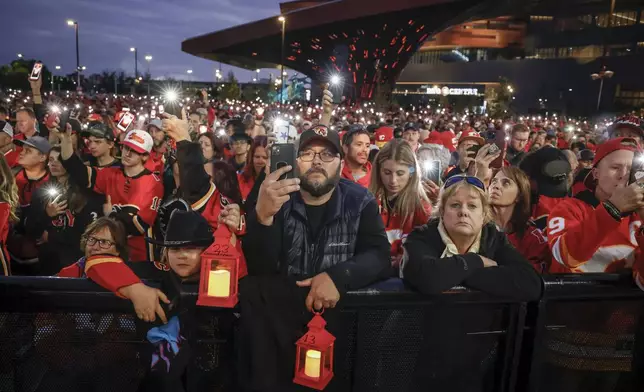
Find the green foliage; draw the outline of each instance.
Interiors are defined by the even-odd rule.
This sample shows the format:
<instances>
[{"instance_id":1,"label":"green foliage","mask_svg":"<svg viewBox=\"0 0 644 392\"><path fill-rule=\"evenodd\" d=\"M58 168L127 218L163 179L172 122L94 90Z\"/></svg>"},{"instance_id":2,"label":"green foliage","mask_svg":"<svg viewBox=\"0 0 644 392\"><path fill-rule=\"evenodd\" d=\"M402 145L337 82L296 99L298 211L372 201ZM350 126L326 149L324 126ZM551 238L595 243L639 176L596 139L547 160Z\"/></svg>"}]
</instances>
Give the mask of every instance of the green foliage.
<instances>
[{"instance_id":1,"label":"green foliage","mask_svg":"<svg viewBox=\"0 0 644 392\"><path fill-rule=\"evenodd\" d=\"M511 115L513 111L511 107L512 99L515 90L512 90L512 86L507 78L500 77L498 86L486 89L487 113L493 118L502 118Z\"/></svg>"},{"instance_id":2,"label":"green foliage","mask_svg":"<svg viewBox=\"0 0 644 392\"><path fill-rule=\"evenodd\" d=\"M9 64L0 67L0 87L5 88L28 90L30 88L28 79L34 64L38 61L34 59L20 59L13 61ZM50 86L52 74L44 63L43 65L42 75L43 81L43 90L47 89Z\"/></svg>"},{"instance_id":3,"label":"green foliage","mask_svg":"<svg viewBox=\"0 0 644 392\"><path fill-rule=\"evenodd\" d=\"M227 74L225 85L219 93L219 97L223 99L239 99L241 95L241 90L238 83L237 79L236 79L233 71L229 71L228 76Z\"/></svg>"}]
</instances>

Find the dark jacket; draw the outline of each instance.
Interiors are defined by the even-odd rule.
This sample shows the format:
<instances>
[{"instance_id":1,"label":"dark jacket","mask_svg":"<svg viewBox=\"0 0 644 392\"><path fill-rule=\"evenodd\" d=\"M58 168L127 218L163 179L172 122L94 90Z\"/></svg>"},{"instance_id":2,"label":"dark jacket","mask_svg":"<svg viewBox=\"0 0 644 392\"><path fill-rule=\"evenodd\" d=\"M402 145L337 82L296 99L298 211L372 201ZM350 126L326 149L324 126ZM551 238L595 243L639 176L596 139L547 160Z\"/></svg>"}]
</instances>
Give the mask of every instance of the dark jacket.
<instances>
[{"instance_id":1,"label":"dark jacket","mask_svg":"<svg viewBox=\"0 0 644 392\"><path fill-rule=\"evenodd\" d=\"M422 293L431 295L438 294L455 286L461 285L490 294L526 301L538 300L542 293L542 280L525 258L509 243L504 233L498 231L492 222L483 226L479 254L471 253L451 257L441 258L445 246L438 230L439 220L432 220L425 225L417 228L409 234L404 246L406 252L403 267L404 280ZM498 267L485 268L481 255L497 262Z\"/></svg>"},{"instance_id":2,"label":"dark jacket","mask_svg":"<svg viewBox=\"0 0 644 392\"><path fill-rule=\"evenodd\" d=\"M508 146L506 150L505 160L512 166L518 167L523 158L527 155L524 151L519 151L515 149L511 146Z\"/></svg>"},{"instance_id":3,"label":"dark jacket","mask_svg":"<svg viewBox=\"0 0 644 392\"><path fill-rule=\"evenodd\" d=\"M319 227L312 229L307 214L307 207L299 192L291 194L291 199L285 203L276 215L272 226L265 226L258 223L255 210L249 212L247 233L243 241L243 248L247 261L250 275L282 274L294 277L307 278L323 272L328 273L337 288L341 293L366 286L386 274L389 264L389 245L374 197L364 188L352 182L341 179L326 206ZM313 237L312 232L317 232L317 236Z\"/></svg>"},{"instance_id":4,"label":"dark jacket","mask_svg":"<svg viewBox=\"0 0 644 392\"><path fill-rule=\"evenodd\" d=\"M28 234L31 238L40 238L44 231L48 231L48 241L38 247L38 251L40 266L40 273L44 275L54 275L63 268L75 263L84 254L79 245L81 237L88 225L103 215L103 196L90 192L85 192L86 203L80 211L75 212L68 209L62 214L53 218L47 215L46 208L47 204L52 201L52 197L48 195L47 190L50 186L54 186L55 182L50 180L50 183L38 189L34 194L29 214L26 218L25 226ZM71 196L69 193L60 199L70 201Z\"/></svg>"}]
</instances>

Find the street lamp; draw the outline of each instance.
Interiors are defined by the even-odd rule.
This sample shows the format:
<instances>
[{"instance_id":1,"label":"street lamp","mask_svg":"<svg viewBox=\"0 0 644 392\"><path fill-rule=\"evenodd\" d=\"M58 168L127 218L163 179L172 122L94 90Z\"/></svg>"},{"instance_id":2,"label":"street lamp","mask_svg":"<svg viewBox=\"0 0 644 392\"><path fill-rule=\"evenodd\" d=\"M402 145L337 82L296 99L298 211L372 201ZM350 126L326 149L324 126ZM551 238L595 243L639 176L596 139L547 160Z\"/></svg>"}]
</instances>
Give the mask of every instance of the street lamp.
<instances>
[{"instance_id":1,"label":"street lamp","mask_svg":"<svg viewBox=\"0 0 644 392\"><path fill-rule=\"evenodd\" d=\"M192 74L193 72L193 70L192 69L188 69L187 72L188 74Z\"/></svg>"},{"instance_id":2,"label":"street lamp","mask_svg":"<svg viewBox=\"0 0 644 392\"><path fill-rule=\"evenodd\" d=\"M604 79L609 78L611 78L614 74L614 72L607 69L606 66L602 66L602 67L599 73L594 73L590 75L593 81L594 80L600 80L600 86L598 95L597 106L597 111L599 111L600 107L602 93L603 89Z\"/></svg>"},{"instance_id":3,"label":"street lamp","mask_svg":"<svg viewBox=\"0 0 644 392\"><path fill-rule=\"evenodd\" d=\"M134 53L135 65L135 79L138 79L138 52L136 47L130 47L130 52L132 52Z\"/></svg>"},{"instance_id":4,"label":"street lamp","mask_svg":"<svg viewBox=\"0 0 644 392\"><path fill-rule=\"evenodd\" d=\"M20 52L19 54L18 52L17 57L21 59L22 57L23 59L23 56Z\"/></svg>"},{"instance_id":5,"label":"street lamp","mask_svg":"<svg viewBox=\"0 0 644 392\"><path fill-rule=\"evenodd\" d=\"M73 26L75 30L76 55L76 61L77 83L77 87L80 88L80 75L81 69L80 65L79 46L79 23L73 20L67 20L67 25L69 26Z\"/></svg>"},{"instance_id":6,"label":"street lamp","mask_svg":"<svg viewBox=\"0 0 644 392\"><path fill-rule=\"evenodd\" d=\"M283 16L279 16L277 21L281 22L282 35L281 38L281 54L280 69L283 73L284 69L284 62L285 40L285 26L286 18ZM284 79L286 79L282 77L281 83L280 94L280 105L282 105L283 101Z\"/></svg>"},{"instance_id":7,"label":"street lamp","mask_svg":"<svg viewBox=\"0 0 644 392\"><path fill-rule=\"evenodd\" d=\"M55 68L56 70L60 70L61 68L61 66L60 65L56 65Z\"/></svg>"},{"instance_id":8,"label":"street lamp","mask_svg":"<svg viewBox=\"0 0 644 392\"><path fill-rule=\"evenodd\" d=\"M151 80L150 63L153 58L151 55L147 55L146 54L145 59L147 62L147 73ZM149 96L150 94L150 85L151 81L149 79L148 81L147 92Z\"/></svg>"},{"instance_id":9,"label":"street lamp","mask_svg":"<svg viewBox=\"0 0 644 392\"><path fill-rule=\"evenodd\" d=\"M259 78L260 70L261 69L256 69L256 71L255 71L257 76L256 77L257 81L259 81L260 77Z\"/></svg>"}]
</instances>

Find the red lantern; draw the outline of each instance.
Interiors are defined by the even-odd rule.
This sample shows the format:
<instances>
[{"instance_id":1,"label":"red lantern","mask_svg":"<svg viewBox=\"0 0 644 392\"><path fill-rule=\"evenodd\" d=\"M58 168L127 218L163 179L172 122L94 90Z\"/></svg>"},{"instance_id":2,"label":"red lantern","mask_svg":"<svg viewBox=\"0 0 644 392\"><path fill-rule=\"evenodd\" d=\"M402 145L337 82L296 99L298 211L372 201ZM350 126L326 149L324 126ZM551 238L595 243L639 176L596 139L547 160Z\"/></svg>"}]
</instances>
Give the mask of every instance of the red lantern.
<instances>
[{"instance_id":1,"label":"red lantern","mask_svg":"<svg viewBox=\"0 0 644 392\"><path fill-rule=\"evenodd\" d=\"M306 334L299 339L296 343L297 348L294 383L318 390L323 390L333 377L333 353L335 337L325 329L326 324L325 320L321 317L321 313L314 312L314 316L308 324L309 329Z\"/></svg>"},{"instance_id":2,"label":"red lantern","mask_svg":"<svg viewBox=\"0 0 644 392\"><path fill-rule=\"evenodd\" d=\"M230 231L226 225L220 224L214 234L215 239L213 244L201 254L201 270L199 292L197 305L204 306L232 308L238 303L239 254L236 248L236 236Z\"/></svg>"}]
</instances>

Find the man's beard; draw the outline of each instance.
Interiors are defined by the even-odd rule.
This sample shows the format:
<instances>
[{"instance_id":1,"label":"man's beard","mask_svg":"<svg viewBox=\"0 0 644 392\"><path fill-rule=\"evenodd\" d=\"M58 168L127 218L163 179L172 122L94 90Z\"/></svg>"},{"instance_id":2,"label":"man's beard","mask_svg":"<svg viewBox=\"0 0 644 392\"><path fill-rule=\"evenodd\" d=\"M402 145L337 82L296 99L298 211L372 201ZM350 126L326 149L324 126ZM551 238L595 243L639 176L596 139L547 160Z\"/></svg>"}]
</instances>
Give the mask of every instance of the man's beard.
<instances>
[{"instance_id":1,"label":"man's beard","mask_svg":"<svg viewBox=\"0 0 644 392\"><path fill-rule=\"evenodd\" d=\"M324 169L314 167L299 176L301 189L307 192L313 197L320 197L329 193L336 187L340 179L340 167L339 165L334 176L330 177L328 175ZM314 173L321 173L327 178L321 182L315 182L309 181L308 176Z\"/></svg>"}]
</instances>

